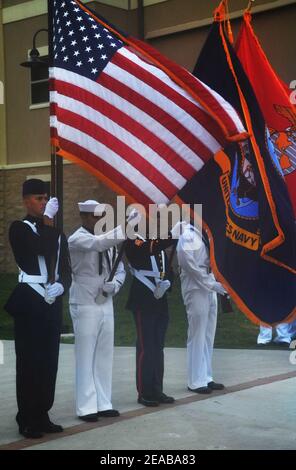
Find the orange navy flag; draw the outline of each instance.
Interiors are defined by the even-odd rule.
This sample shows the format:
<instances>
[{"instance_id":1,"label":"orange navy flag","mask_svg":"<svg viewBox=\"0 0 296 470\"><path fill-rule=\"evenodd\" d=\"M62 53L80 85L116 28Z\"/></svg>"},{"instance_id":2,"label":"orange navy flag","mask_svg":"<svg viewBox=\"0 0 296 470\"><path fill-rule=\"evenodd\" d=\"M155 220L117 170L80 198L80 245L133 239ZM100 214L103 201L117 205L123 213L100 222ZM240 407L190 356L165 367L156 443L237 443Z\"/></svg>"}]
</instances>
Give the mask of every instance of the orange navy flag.
<instances>
[{"instance_id":1,"label":"orange navy flag","mask_svg":"<svg viewBox=\"0 0 296 470\"><path fill-rule=\"evenodd\" d=\"M242 25L236 43L236 51L242 65L250 81L272 138L277 156L285 178L296 218L296 108L292 103L290 99L291 92L286 84L277 75L267 58L251 25L251 16L250 12L245 12Z\"/></svg>"}]
</instances>

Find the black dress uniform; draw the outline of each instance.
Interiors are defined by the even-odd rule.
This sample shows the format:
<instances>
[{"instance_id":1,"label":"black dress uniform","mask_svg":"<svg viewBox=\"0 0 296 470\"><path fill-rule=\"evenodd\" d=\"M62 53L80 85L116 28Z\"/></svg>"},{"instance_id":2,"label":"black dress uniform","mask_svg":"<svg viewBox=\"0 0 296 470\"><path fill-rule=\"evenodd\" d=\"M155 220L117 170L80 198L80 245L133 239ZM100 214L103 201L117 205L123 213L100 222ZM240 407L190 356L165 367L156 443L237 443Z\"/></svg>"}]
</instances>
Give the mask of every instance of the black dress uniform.
<instances>
[{"instance_id":1,"label":"black dress uniform","mask_svg":"<svg viewBox=\"0 0 296 470\"><path fill-rule=\"evenodd\" d=\"M58 361L59 343L62 319L62 298L58 297L51 305L45 301L44 297L37 292L27 282L20 282L15 288L7 302L5 308L14 318L15 330L16 372L17 397L18 411L16 419L21 430L28 428L45 432L51 423L48 416L48 411L53 406ZM71 282L71 273L67 242L64 234L60 234L56 228L42 224L44 220L27 215L23 221L16 221L12 223L9 232L10 243L17 263L21 271L32 277L40 275L40 256L45 260L47 272L51 273L53 260L56 264L56 271L58 282L62 284L65 292L69 289ZM39 288L43 289L43 284L38 284Z\"/></svg>"},{"instance_id":2,"label":"black dress uniform","mask_svg":"<svg viewBox=\"0 0 296 470\"><path fill-rule=\"evenodd\" d=\"M148 402L166 402L165 398L173 400L163 394L164 357L163 351L165 340L165 335L167 330L169 318L167 295L165 294L159 299L155 298L152 290L134 275L126 307L133 312L137 333L136 356L136 380L139 400L143 399ZM151 258L152 256L156 262L159 273L163 273L162 277L167 279L167 257L164 250L176 242L170 238L165 240L158 239L154 240L142 240L138 238L135 240L127 240L126 245L126 255L132 270L149 271L153 269ZM155 284L153 277L148 279Z\"/></svg>"}]
</instances>

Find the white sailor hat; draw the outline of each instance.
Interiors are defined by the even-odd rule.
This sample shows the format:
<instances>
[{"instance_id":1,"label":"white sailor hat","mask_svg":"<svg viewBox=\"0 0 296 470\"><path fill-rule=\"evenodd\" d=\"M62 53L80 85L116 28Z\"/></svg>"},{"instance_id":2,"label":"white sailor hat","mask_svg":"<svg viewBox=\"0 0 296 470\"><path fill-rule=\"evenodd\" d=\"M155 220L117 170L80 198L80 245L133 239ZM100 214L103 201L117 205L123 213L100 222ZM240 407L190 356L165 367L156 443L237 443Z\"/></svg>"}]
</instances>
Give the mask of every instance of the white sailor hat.
<instances>
[{"instance_id":1,"label":"white sailor hat","mask_svg":"<svg viewBox=\"0 0 296 470\"><path fill-rule=\"evenodd\" d=\"M82 212L92 213L98 216L102 215L105 211L105 204L102 204L95 200L87 200L84 202L80 202L78 203L79 211Z\"/></svg>"}]
</instances>

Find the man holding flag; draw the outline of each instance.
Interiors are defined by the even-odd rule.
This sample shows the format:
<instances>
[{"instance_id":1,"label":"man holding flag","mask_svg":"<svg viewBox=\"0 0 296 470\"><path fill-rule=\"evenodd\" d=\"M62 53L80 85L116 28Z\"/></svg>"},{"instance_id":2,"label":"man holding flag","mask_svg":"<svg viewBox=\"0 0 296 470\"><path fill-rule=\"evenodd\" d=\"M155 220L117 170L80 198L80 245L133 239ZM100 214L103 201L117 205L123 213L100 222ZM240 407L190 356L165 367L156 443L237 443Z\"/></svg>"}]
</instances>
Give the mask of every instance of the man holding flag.
<instances>
[{"instance_id":1,"label":"man holding flag","mask_svg":"<svg viewBox=\"0 0 296 470\"><path fill-rule=\"evenodd\" d=\"M70 292L69 301L75 336L76 382L76 412L79 418L88 422L95 422L100 417L114 417L119 416L119 412L113 408L111 400L114 339L114 325L113 298L119 291L125 280L125 270L122 262L119 263L112 280L108 281L109 276L115 263L117 252L116 246L124 241L123 229L120 225L106 233L95 233L95 226L105 214L105 205L94 200L88 200L78 203L82 226L73 233L68 239L73 275L73 280Z\"/></svg>"}]
</instances>

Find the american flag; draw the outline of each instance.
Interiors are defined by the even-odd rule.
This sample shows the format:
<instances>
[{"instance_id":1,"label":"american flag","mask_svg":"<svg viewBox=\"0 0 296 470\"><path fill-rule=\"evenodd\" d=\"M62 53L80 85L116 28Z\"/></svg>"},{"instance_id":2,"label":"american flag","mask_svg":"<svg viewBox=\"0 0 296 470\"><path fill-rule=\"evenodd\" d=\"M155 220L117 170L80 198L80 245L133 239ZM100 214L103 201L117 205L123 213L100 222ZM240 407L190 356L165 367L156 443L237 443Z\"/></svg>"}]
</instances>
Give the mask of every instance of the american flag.
<instances>
[{"instance_id":1,"label":"american flag","mask_svg":"<svg viewBox=\"0 0 296 470\"><path fill-rule=\"evenodd\" d=\"M168 203L186 183L228 140L243 139L245 130L235 110L219 95L201 82L183 68L163 57L149 46L120 33L76 0L52 1L50 14L52 18L52 66L50 70L50 89L51 115L50 119L52 142L58 149L58 153L91 171L117 191L142 204L157 203Z\"/></svg>"}]
</instances>

